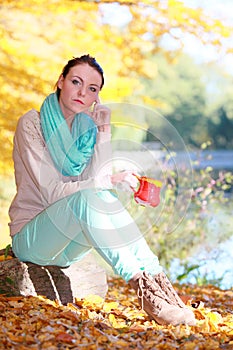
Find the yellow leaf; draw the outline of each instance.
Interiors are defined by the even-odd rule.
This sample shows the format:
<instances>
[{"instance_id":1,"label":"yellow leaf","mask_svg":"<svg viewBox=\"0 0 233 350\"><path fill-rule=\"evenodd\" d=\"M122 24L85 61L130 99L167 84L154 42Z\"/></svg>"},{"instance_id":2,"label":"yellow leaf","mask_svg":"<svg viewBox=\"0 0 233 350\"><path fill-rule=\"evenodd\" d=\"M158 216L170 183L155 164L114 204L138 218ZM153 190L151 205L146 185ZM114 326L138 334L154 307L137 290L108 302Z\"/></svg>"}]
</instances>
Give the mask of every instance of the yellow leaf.
<instances>
[{"instance_id":1,"label":"yellow leaf","mask_svg":"<svg viewBox=\"0 0 233 350\"><path fill-rule=\"evenodd\" d=\"M4 257L6 256L2 255L0 257L0 261L3 261L12 259L12 257L10 256Z\"/></svg>"},{"instance_id":2,"label":"yellow leaf","mask_svg":"<svg viewBox=\"0 0 233 350\"><path fill-rule=\"evenodd\" d=\"M215 324L222 323L222 317L219 313L215 312L209 312L207 315L207 316L211 322Z\"/></svg>"},{"instance_id":3,"label":"yellow leaf","mask_svg":"<svg viewBox=\"0 0 233 350\"><path fill-rule=\"evenodd\" d=\"M122 348L127 346L128 349L128 344L125 340L119 339L121 340L117 340L115 343L118 347L122 347Z\"/></svg>"},{"instance_id":4,"label":"yellow leaf","mask_svg":"<svg viewBox=\"0 0 233 350\"><path fill-rule=\"evenodd\" d=\"M109 318L108 316L109 320L109 321L114 328L117 328L117 322L115 316L113 314L109 314Z\"/></svg>"},{"instance_id":5,"label":"yellow leaf","mask_svg":"<svg viewBox=\"0 0 233 350\"><path fill-rule=\"evenodd\" d=\"M118 302L108 302L104 303L103 307L103 311L107 312L111 312L110 311L118 308L119 304Z\"/></svg>"},{"instance_id":6,"label":"yellow leaf","mask_svg":"<svg viewBox=\"0 0 233 350\"><path fill-rule=\"evenodd\" d=\"M113 314L109 314L109 321L111 324L113 328L123 328L127 327L125 323L126 322L121 322L117 321L114 315Z\"/></svg>"},{"instance_id":7,"label":"yellow leaf","mask_svg":"<svg viewBox=\"0 0 233 350\"><path fill-rule=\"evenodd\" d=\"M104 299L97 295L93 295L91 294L89 295L84 298L83 305L85 307L93 307L93 306L101 308L103 306L104 300Z\"/></svg>"}]
</instances>

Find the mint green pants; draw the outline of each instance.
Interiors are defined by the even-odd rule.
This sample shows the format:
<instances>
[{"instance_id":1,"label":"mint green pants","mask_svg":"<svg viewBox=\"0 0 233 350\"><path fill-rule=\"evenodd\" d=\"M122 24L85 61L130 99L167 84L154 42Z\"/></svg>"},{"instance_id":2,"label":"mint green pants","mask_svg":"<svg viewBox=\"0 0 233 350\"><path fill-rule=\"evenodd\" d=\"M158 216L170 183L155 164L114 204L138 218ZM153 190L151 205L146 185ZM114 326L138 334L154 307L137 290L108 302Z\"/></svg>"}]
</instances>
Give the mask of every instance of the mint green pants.
<instances>
[{"instance_id":1,"label":"mint green pants","mask_svg":"<svg viewBox=\"0 0 233 350\"><path fill-rule=\"evenodd\" d=\"M91 190L83 190L56 202L43 211L23 227L13 238L12 243L12 247L15 254L21 261L29 261L42 266L50 265L67 266L83 258L93 247L112 268L115 273L121 276L124 280L128 281L137 273L141 270L145 270L153 275L162 271L157 257L153 254L135 222L116 197L111 191L106 190L98 192Z\"/></svg>"}]
</instances>

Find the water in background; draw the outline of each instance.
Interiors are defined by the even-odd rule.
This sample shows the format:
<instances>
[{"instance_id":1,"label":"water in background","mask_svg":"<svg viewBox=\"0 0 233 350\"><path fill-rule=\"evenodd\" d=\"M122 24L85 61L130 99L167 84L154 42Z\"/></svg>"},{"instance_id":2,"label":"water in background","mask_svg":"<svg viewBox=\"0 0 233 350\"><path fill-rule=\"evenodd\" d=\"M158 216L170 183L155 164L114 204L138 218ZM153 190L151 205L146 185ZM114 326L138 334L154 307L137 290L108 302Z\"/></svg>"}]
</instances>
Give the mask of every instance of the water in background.
<instances>
[{"instance_id":1,"label":"water in background","mask_svg":"<svg viewBox=\"0 0 233 350\"><path fill-rule=\"evenodd\" d=\"M233 287L233 195L231 191L228 205L222 206L218 205L217 208L212 208L211 213L208 218L206 237L210 237L205 247L201 246L199 251L194 256L189 258L188 265L198 265L198 268L190 272L187 278L181 281L195 284L199 281L208 281L213 284L219 285L221 289L228 289ZM116 157L118 161L117 166L120 170L131 169L135 165L135 171L139 170L138 163L148 175L152 169L155 178L159 178L159 164L163 164L165 157L164 151L161 150L157 143L145 143L144 146L146 148L139 151L123 151L117 152ZM229 171L233 171L233 150L222 150L210 151L204 150L198 155L195 153L189 153L191 159L194 163L193 168L198 170L210 167L217 171L225 170ZM175 259L171 264L169 273L173 282L177 280L177 276L183 274L186 270L182 267L179 259ZM177 152L175 159L178 165L183 158L183 152ZM228 234L228 238L222 243L219 242L219 234L224 232L225 238ZM158 174L155 173L157 168Z\"/></svg>"},{"instance_id":2,"label":"water in background","mask_svg":"<svg viewBox=\"0 0 233 350\"><path fill-rule=\"evenodd\" d=\"M229 200L227 207L218 208L217 215L212 214L209 218L207 226L207 234L211 237L211 241L207 242L207 245L194 256L189 258L188 266L199 265L199 267L190 272L186 278L180 282L196 284L197 282L202 280L209 281L209 283L218 285L221 289L229 289L233 288L233 218L232 214L233 208L233 195ZM175 259L172 263L170 269L171 278L174 282L179 275L183 274L185 270L181 265L179 260ZM219 240L219 233L224 232L230 237L220 244Z\"/></svg>"}]
</instances>

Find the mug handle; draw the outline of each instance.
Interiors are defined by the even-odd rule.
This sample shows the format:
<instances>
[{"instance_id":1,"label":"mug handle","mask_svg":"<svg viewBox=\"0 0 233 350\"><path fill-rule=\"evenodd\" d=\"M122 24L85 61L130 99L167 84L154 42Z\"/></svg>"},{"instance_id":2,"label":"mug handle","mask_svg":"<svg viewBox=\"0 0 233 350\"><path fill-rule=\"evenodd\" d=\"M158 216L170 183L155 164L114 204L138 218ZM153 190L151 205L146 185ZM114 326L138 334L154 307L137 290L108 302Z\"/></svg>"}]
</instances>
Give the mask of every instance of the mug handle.
<instances>
[{"instance_id":1,"label":"mug handle","mask_svg":"<svg viewBox=\"0 0 233 350\"><path fill-rule=\"evenodd\" d=\"M133 173L131 174L136 177L138 180L140 184L141 177ZM133 192L135 193L139 190L138 189L134 190L136 189L134 188L131 186L130 186ZM140 186L139 185L139 187L140 187Z\"/></svg>"}]
</instances>

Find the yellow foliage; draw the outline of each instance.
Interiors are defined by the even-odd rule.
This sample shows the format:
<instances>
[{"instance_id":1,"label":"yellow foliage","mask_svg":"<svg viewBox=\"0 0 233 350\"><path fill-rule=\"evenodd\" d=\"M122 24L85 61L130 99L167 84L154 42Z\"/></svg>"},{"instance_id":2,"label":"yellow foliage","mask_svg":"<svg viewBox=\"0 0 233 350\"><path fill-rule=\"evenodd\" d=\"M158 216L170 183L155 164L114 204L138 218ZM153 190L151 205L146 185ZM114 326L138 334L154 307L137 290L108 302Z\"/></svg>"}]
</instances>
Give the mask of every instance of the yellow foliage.
<instances>
[{"instance_id":1,"label":"yellow foliage","mask_svg":"<svg viewBox=\"0 0 233 350\"><path fill-rule=\"evenodd\" d=\"M209 18L203 10L190 8L181 1L175 0L148 0L141 2L134 0L119 0L118 3L128 7L132 17L124 27L111 24L111 17L106 24L101 5L110 6L113 1L109 0L99 2L91 1L54 0L50 1L44 0L2 0L0 10L0 67L1 71L0 82L0 126L1 148L0 173L7 172L12 173L12 139L18 118L31 108L39 108L45 96L51 92L64 65L70 58L86 53L93 55L101 64L105 71L106 85L101 94L102 102L127 102L145 103L157 108L157 102L140 95L141 85L138 79L142 76L151 79L155 79L157 72L157 67L152 65L150 57L160 51L160 41L164 34L170 33L175 38L173 29L177 28L186 33L191 33L205 42L221 47L221 38L231 37L232 28L225 26L220 20ZM174 58L174 52L167 56L172 62ZM176 41L182 46L182 41L179 36ZM232 52L232 47L226 47L226 52Z\"/></svg>"},{"instance_id":2,"label":"yellow foliage","mask_svg":"<svg viewBox=\"0 0 233 350\"><path fill-rule=\"evenodd\" d=\"M10 260L13 258L10 256L5 257L4 255L0 255L0 262L3 261Z\"/></svg>"},{"instance_id":3,"label":"yellow foliage","mask_svg":"<svg viewBox=\"0 0 233 350\"><path fill-rule=\"evenodd\" d=\"M115 316L113 314L109 314L109 321L113 328L117 328L117 329L121 328L125 328L126 327L125 323L126 322L122 320L122 321L117 320ZM118 345L123 345L119 343L121 342L119 342ZM124 342L126 345L128 344Z\"/></svg>"},{"instance_id":4,"label":"yellow foliage","mask_svg":"<svg viewBox=\"0 0 233 350\"><path fill-rule=\"evenodd\" d=\"M145 104L156 108L163 108L165 105L165 103L158 100L153 99L148 96L142 96L142 98Z\"/></svg>"},{"instance_id":5,"label":"yellow foliage","mask_svg":"<svg viewBox=\"0 0 233 350\"><path fill-rule=\"evenodd\" d=\"M91 305L96 308L101 308L104 302L104 299L97 295L93 295L91 294L87 296L84 301L83 304L84 307L89 307Z\"/></svg>"},{"instance_id":6,"label":"yellow foliage","mask_svg":"<svg viewBox=\"0 0 233 350\"><path fill-rule=\"evenodd\" d=\"M103 306L103 310L107 313L111 312L110 311L118 308L119 304L118 302L113 301L111 302L105 302Z\"/></svg>"},{"instance_id":7,"label":"yellow foliage","mask_svg":"<svg viewBox=\"0 0 233 350\"><path fill-rule=\"evenodd\" d=\"M109 289L103 305L96 309L96 301L101 300L96 295L78 300L65 306L56 301L52 301L42 296L23 297L23 296L8 297L0 295L1 320L0 337L6 348L28 349L33 348L57 349L58 343L60 348L69 349L95 349L99 348L116 350L123 349L158 349L162 350L173 349L184 349L188 350L201 349L211 350L218 349L232 349L232 335L233 317L231 311L233 291L221 291L213 286L201 287L183 284L178 286L178 293L183 296L192 295L195 307L189 306L195 314L197 321L196 326L180 325L175 326L169 325L160 325L148 317L146 313L141 310L138 303L136 293L121 279L114 277L108 277ZM202 299L207 301L208 307L203 305ZM113 306L110 310L106 305Z\"/></svg>"}]
</instances>

